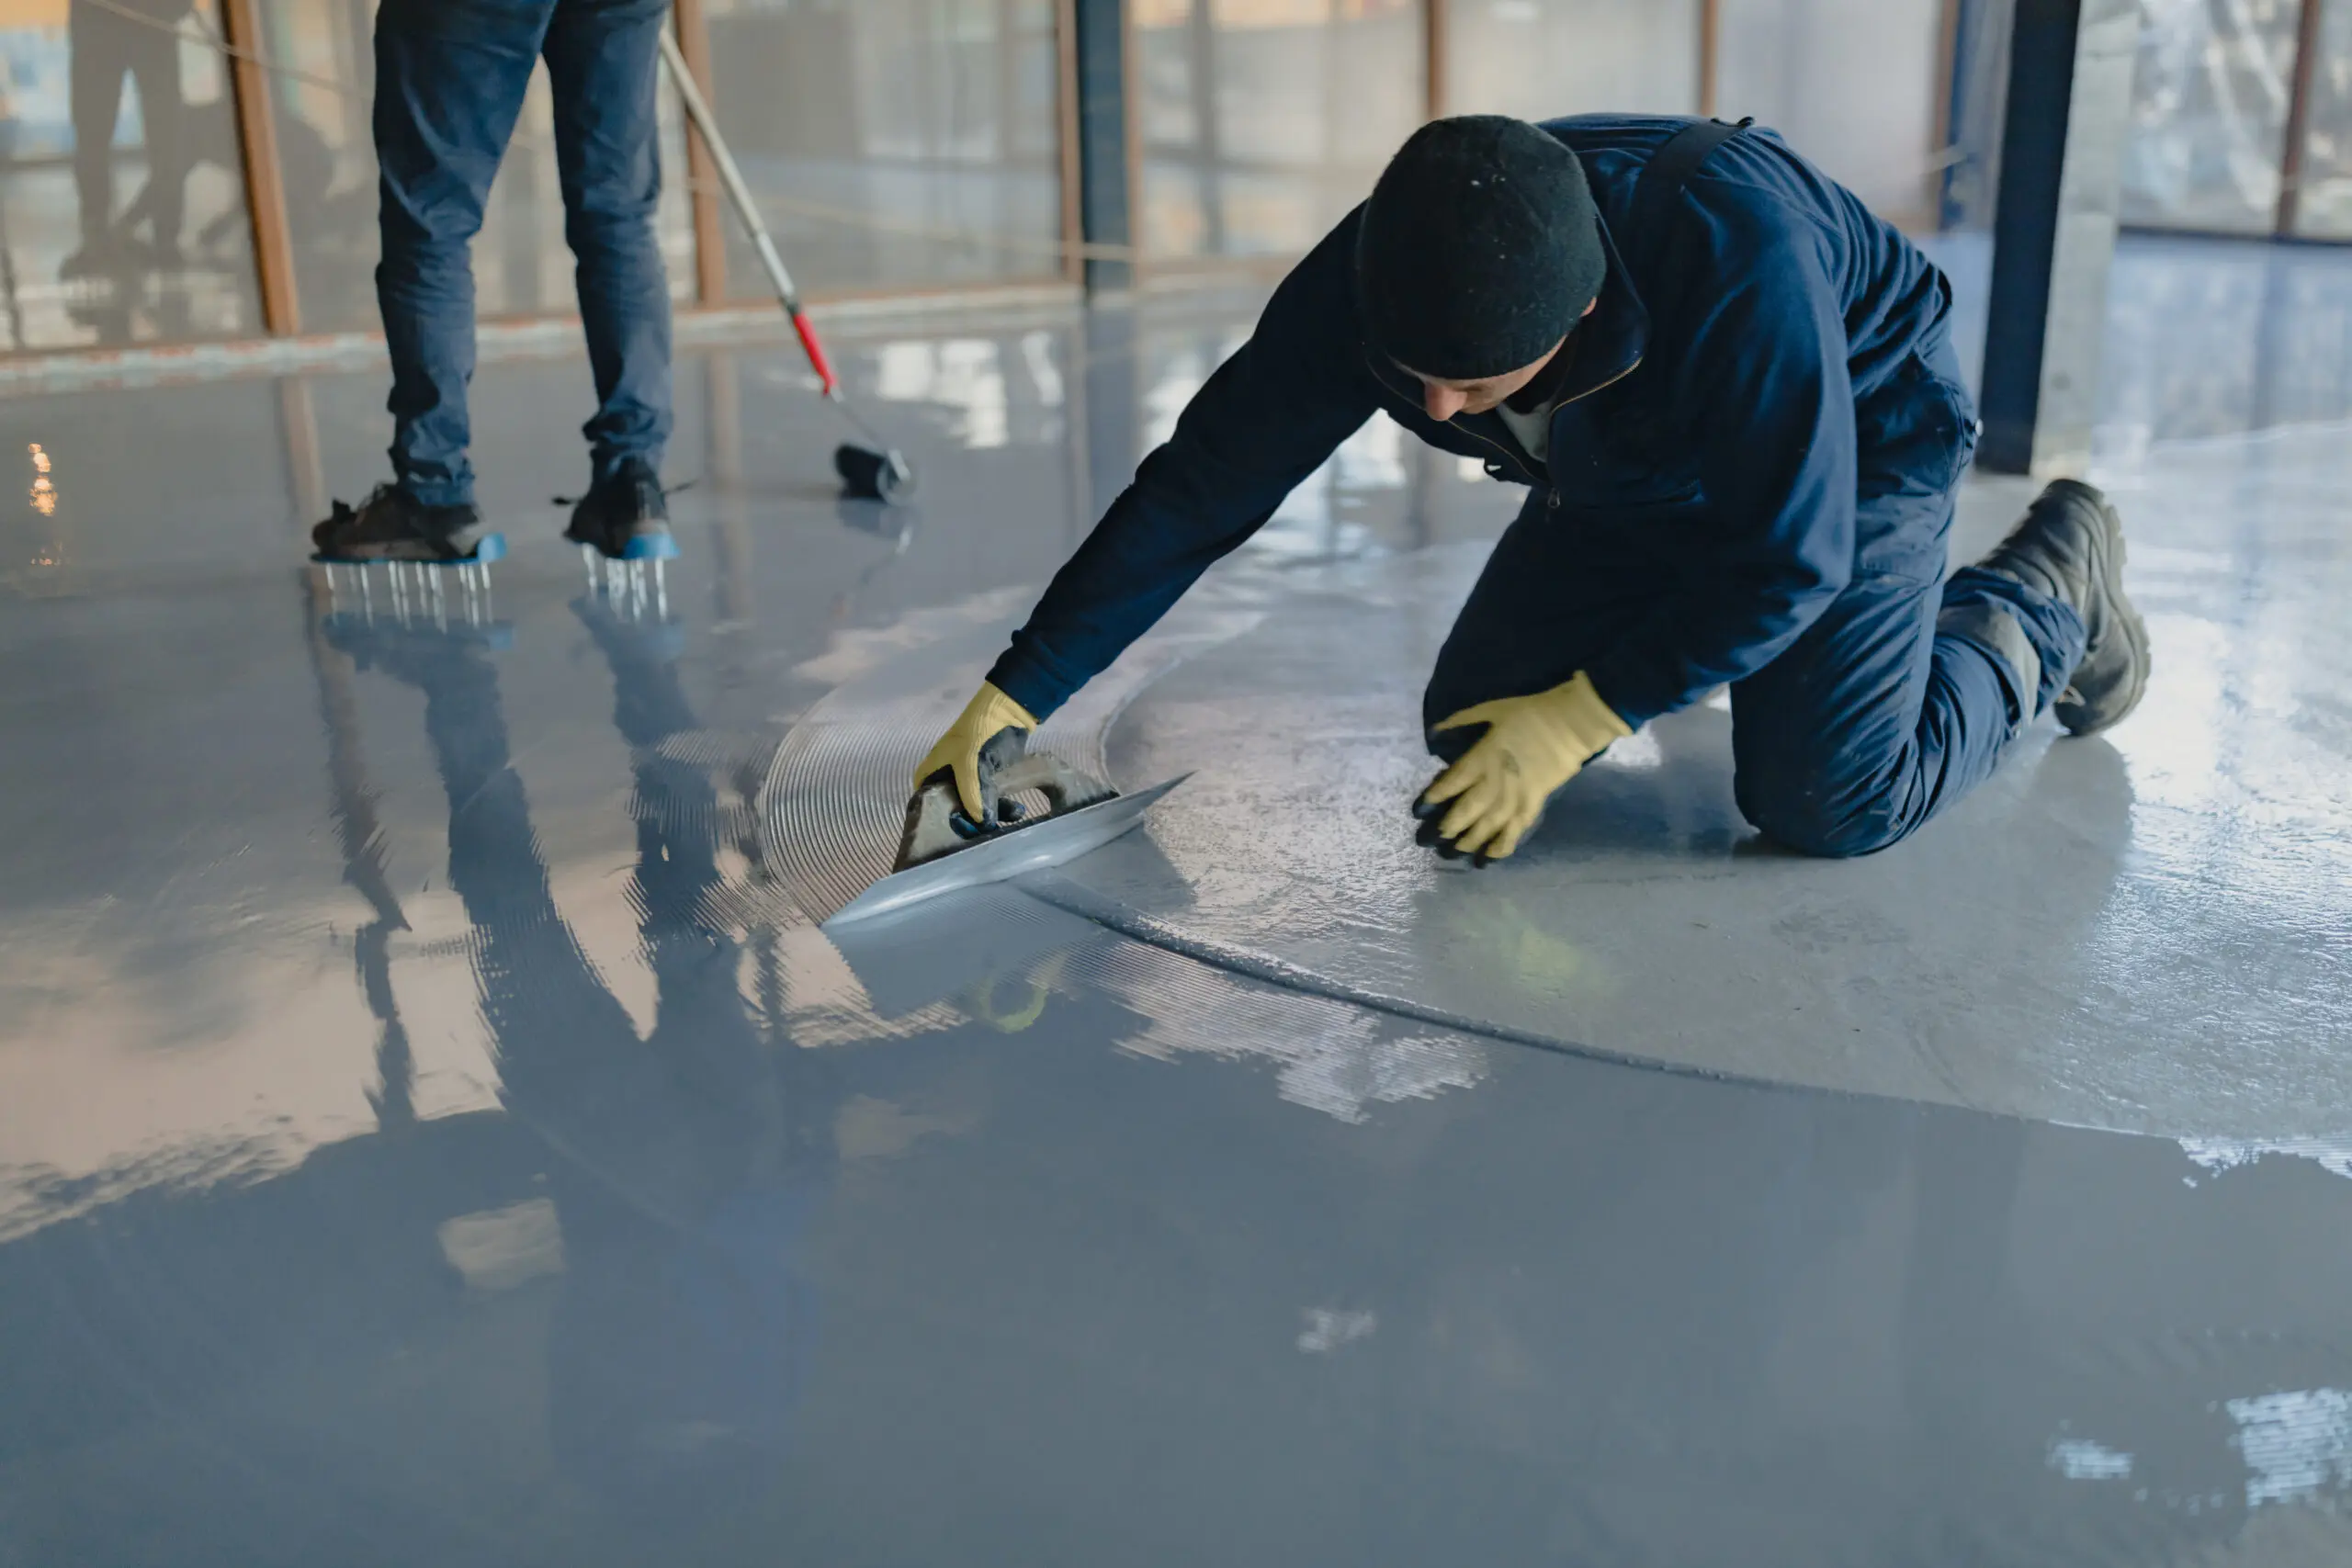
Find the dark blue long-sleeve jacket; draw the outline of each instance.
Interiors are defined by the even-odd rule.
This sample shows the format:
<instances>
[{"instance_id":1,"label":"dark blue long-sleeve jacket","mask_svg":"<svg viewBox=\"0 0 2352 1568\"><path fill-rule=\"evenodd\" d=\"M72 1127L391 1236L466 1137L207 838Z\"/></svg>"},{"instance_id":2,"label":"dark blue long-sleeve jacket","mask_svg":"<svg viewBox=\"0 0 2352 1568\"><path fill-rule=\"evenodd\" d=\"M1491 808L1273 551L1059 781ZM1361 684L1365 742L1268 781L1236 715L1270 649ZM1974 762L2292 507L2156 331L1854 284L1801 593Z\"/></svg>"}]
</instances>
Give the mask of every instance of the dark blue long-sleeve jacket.
<instances>
[{"instance_id":1,"label":"dark blue long-sleeve jacket","mask_svg":"<svg viewBox=\"0 0 2352 1568\"><path fill-rule=\"evenodd\" d=\"M1339 445L1378 411L1438 448L1483 459L1499 476L1544 489L1566 525L1582 512L1639 524L1644 513L1703 521L1682 533L1703 553L1650 615L1587 671L1602 698L1631 725L1679 708L1768 664L1847 586L1855 567L1858 404L1891 379L1928 334L1942 331L1951 295L1940 272L1892 227L1769 131L1752 129L1718 148L1664 211L1664 234L1629 231L1635 185L1645 162L1686 119L1608 115L1566 118L1543 127L1580 155L1601 217L1609 272L1594 310L1577 330L1574 360L1549 432L1548 466L1528 457L1493 413L1434 422L1422 412L1420 384L1368 344L1358 315L1352 262L1361 209L1345 217L1278 287L1249 342L1220 366L1053 582L989 674L995 684L1042 719L1155 623L1206 568L1244 541ZM1634 274L1626 256L1644 257L1653 276Z\"/></svg>"}]
</instances>

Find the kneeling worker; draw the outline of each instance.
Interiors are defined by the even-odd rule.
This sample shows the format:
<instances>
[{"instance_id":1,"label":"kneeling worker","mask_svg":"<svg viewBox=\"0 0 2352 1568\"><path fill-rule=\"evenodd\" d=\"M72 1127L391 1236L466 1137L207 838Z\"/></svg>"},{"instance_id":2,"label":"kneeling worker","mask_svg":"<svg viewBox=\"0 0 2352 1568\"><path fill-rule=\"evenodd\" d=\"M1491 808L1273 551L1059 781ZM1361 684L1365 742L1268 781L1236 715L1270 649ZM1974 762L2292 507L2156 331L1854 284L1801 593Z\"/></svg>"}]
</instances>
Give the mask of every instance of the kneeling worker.
<instances>
[{"instance_id":1,"label":"kneeling worker","mask_svg":"<svg viewBox=\"0 0 2352 1568\"><path fill-rule=\"evenodd\" d=\"M1592 115L1537 125L1484 115L1433 121L1404 144L1374 189L1279 286L1250 341L1218 368L1049 588L970 705L920 765L917 781L951 771L967 813L986 822L997 807L980 749L1001 730L1029 730L1110 662L1374 412L1531 491L1446 638L1424 697L1429 746L1447 765L1414 804L1424 843L1484 861L1513 853L1554 794L1611 741L1730 684L1738 807L1763 832L1801 852L1845 857L1894 844L1985 778L2014 739L2047 707L2075 735L2111 726L2139 701L2150 664L2144 628L2121 592L2121 523L2098 490L2069 479L2049 485L2000 548L1946 580L1947 538L1977 426L1948 337L1949 283L1910 243L1770 132L1706 121Z\"/></svg>"}]
</instances>

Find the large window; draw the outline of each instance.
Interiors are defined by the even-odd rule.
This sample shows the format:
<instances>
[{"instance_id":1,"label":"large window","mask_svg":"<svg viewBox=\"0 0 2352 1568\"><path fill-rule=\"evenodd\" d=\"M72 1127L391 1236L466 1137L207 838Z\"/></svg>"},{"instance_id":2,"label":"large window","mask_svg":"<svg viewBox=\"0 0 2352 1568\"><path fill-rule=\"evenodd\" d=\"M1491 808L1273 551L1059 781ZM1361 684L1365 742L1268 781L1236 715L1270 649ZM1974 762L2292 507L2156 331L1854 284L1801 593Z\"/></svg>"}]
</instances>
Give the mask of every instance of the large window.
<instances>
[{"instance_id":1,"label":"large window","mask_svg":"<svg viewBox=\"0 0 2352 1568\"><path fill-rule=\"evenodd\" d=\"M0 351L53 350L254 334L260 326L236 122L220 53L218 12L209 0L13 0L0 14Z\"/></svg>"},{"instance_id":2,"label":"large window","mask_svg":"<svg viewBox=\"0 0 2352 1568\"><path fill-rule=\"evenodd\" d=\"M1386 158L1432 108L1541 118L1595 111L1752 115L1906 229L1945 231L1939 254L1964 269L1962 231L1990 223L2011 0L1126 0L1135 243L1147 268L1299 254L1366 193ZM370 130L375 0L0 0L0 355L376 328L377 179ZM1064 5L1057 0L693 0L687 41L706 46L714 110L795 274L820 296L1065 276ZM2137 0L2140 29L2121 211L2140 227L2352 240L2352 0ZM567 315L574 305L544 71L537 74L472 252L484 318ZM764 300L769 285L714 183L695 189L684 114L666 80L660 94L664 194L657 222L674 300L697 299L696 202L716 215L729 299ZM285 280L255 256L241 113L266 116L284 193ZM272 208L258 212L267 263L279 235ZM223 9L239 36L251 70L232 64Z\"/></svg>"},{"instance_id":3,"label":"large window","mask_svg":"<svg viewBox=\"0 0 2352 1568\"><path fill-rule=\"evenodd\" d=\"M373 276L379 252L377 173L369 126L372 97L374 0L260 0L300 325L307 332L366 331L378 325ZM547 75L543 65L534 74L519 123L487 200L483 226L472 245L478 311L484 318L563 313L575 309L571 256L563 238ZM694 272L682 113L666 82L661 95L664 193L658 221L673 299L692 299Z\"/></svg>"},{"instance_id":4,"label":"large window","mask_svg":"<svg viewBox=\"0 0 2352 1568\"><path fill-rule=\"evenodd\" d=\"M1383 164L1425 116L1424 18L1418 0L1131 0L1142 173L1139 238L1145 258L1154 261L1301 253L1366 194Z\"/></svg>"},{"instance_id":5,"label":"large window","mask_svg":"<svg viewBox=\"0 0 2352 1568\"><path fill-rule=\"evenodd\" d=\"M905 288L1056 276L1061 271L1056 6L1042 0L706 0L716 116L799 283L830 290ZM726 217L730 295L764 299L769 285L731 215Z\"/></svg>"},{"instance_id":6,"label":"large window","mask_svg":"<svg viewBox=\"0 0 2352 1568\"><path fill-rule=\"evenodd\" d=\"M1590 112L1692 114L1700 107L1700 6L1697 0L1453 0L1447 10L1445 107L1452 113L1500 113L1535 120Z\"/></svg>"}]
</instances>

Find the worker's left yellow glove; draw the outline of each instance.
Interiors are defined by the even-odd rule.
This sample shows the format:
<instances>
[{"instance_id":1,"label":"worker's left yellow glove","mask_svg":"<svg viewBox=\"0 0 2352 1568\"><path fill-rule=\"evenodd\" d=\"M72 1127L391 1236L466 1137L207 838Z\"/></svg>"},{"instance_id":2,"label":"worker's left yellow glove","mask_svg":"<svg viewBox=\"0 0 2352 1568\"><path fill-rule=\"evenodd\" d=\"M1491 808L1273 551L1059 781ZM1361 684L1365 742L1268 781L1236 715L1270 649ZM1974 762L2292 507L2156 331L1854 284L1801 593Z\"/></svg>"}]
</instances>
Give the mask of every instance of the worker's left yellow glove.
<instances>
[{"instance_id":1,"label":"worker's left yellow glove","mask_svg":"<svg viewBox=\"0 0 2352 1568\"><path fill-rule=\"evenodd\" d=\"M972 822L993 828L998 804L992 773L1002 761L990 744L1007 731L1017 732L1001 746L1015 760L1022 754L1017 741L1038 726L1039 720L992 683L985 681L956 719L915 768L914 785L919 790L938 773L950 773L960 806Z\"/></svg>"},{"instance_id":2,"label":"worker's left yellow glove","mask_svg":"<svg viewBox=\"0 0 2352 1568\"><path fill-rule=\"evenodd\" d=\"M1439 846L1442 852L1472 854L1481 862L1510 856L1538 821L1550 796L1606 746L1633 733L1629 726L1601 699L1587 674L1580 672L1561 685L1532 695L1492 700L1458 712L1435 726L1441 731L1484 724L1487 732L1420 795L1414 814L1424 820L1420 841Z\"/></svg>"}]
</instances>

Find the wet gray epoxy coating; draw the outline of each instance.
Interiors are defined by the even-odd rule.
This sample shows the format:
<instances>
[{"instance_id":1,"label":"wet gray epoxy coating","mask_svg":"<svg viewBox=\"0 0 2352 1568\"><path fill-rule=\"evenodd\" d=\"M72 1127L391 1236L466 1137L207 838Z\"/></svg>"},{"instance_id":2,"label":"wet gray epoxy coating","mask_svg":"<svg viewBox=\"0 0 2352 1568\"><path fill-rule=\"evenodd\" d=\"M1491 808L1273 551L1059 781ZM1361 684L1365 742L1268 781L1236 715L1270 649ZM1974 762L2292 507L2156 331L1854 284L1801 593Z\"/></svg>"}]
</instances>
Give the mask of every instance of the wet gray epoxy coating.
<instances>
[{"instance_id":1,"label":"wet gray epoxy coating","mask_svg":"<svg viewBox=\"0 0 2352 1568\"><path fill-rule=\"evenodd\" d=\"M2170 659L2148 716L2100 750L2038 747L2025 787L1984 805L2052 824L2052 865L2108 879L2062 890L2115 991L2172 979L2225 1042L2241 1009L2274 1021L2191 1124L2231 1137L2132 1137L1902 1100L1720 1082L1544 1051L1220 968L1010 889L885 945L837 946L813 929L805 882L860 850L779 834L789 781L903 739L904 715L842 698L894 682L910 707L967 679L909 650L973 659L1065 549L1122 410L1144 436L1240 317L1102 322L928 323L857 344L852 358L930 460L920 516L836 508L816 483L831 434L785 386L786 350L689 364L679 570L668 625L585 599L540 495L568 487L575 365L485 367L486 440L517 547L480 629L330 608L286 560L308 506L282 389L261 383L0 404L0 424L53 456L57 509L12 520L1 698L0 1112L0 1562L1016 1562L2309 1563L2342 1562L2352 1469L2351 1181L2326 1120L2259 1118L2275 1059L2313 1074L2340 1042L2344 629L2326 434L2151 453L2134 507L2221 517L2193 561L2139 556ZM1266 654L1394 580L1393 626L1498 524L1502 497L1371 437L1287 516L1164 663L1068 719L1132 784L1188 731L1207 750L1216 701L1279 696ZM1246 761L1236 726L1111 889L1128 897L1193 878L1198 922L1278 882L1273 852L1213 864L1216 770ZM370 473L379 385L365 371L305 389L332 476ZM1724 878L1781 863L1728 857L1687 793L1639 818L1627 761L1610 807ZM1894 951L1884 987L1939 959L1929 936L1819 920L1814 962ZM1327 715L1358 764L1391 743L1374 709L1402 639ZM2168 903L2206 886L2199 928L2288 971L2196 963ZM2075 1015L2016 1006L2021 1033L2064 1040ZM1541 931L1514 926L1513 975L1544 972ZM2122 775L2049 777L2070 750ZM1735 957L1759 970L1793 948L1758 937Z\"/></svg>"},{"instance_id":2,"label":"wet gray epoxy coating","mask_svg":"<svg viewBox=\"0 0 2352 1568\"><path fill-rule=\"evenodd\" d=\"M1049 727L1044 740L1130 789L1193 769L1199 775L1154 811L1152 831L1064 868L1040 896L1179 951L1387 1010L1563 1047L1737 1077L1864 1092L2177 1137L2352 1141L2352 974L2346 974L2352 842L2341 693L2352 687L2352 553L2341 539L2352 445L2334 427L2266 436L2251 468L2240 446L2166 449L2107 478L2132 518L2135 588L2165 654L2152 696L2136 718L2106 738L2065 741L2045 719L1986 786L1903 846L1845 864L1780 853L1748 829L1733 804L1729 703L1723 695L1616 747L1561 797L1519 856L1483 872L1439 862L1412 842L1404 807L1434 772L1419 736L1420 684L1485 554L1476 544L1280 566L1246 557L1221 570ZM785 880L821 916L884 871L910 765L953 716L1009 629L994 622L939 633L826 694L786 745L767 802ZM1969 493L1954 552L1973 559L2011 525L2031 486L1987 479ZM2218 517L2262 519L2258 540L2215 536ZM2251 556L2295 568L2250 575Z\"/></svg>"}]
</instances>

